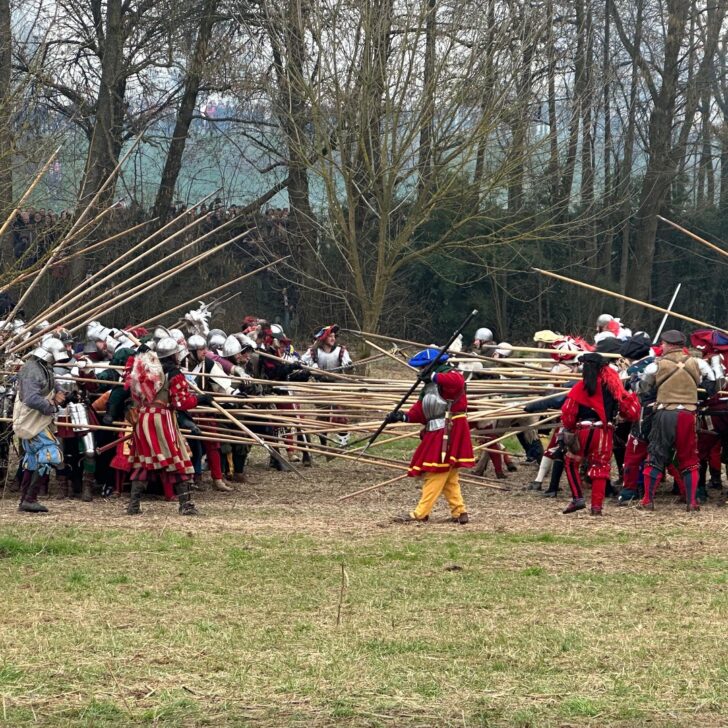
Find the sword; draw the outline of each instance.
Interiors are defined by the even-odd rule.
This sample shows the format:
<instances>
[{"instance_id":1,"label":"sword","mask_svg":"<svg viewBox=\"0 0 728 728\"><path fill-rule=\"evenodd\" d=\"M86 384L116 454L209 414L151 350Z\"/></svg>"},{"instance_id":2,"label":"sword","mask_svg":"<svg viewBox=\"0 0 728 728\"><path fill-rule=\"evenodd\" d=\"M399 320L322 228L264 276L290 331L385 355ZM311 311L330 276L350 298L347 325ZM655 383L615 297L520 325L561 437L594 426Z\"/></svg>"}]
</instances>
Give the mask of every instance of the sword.
<instances>
[{"instance_id":1,"label":"sword","mask_svg":"<svg viewBox=\"0 0 728 728\"><path fill-rule=\"evenodd\" d=\"M652 340L653 344L659 343L659 338L663 330L670 312L671 311L681 287L682 283L678 283L665 313L662 319L656 334Z\"/></svg>"}]
</instances>

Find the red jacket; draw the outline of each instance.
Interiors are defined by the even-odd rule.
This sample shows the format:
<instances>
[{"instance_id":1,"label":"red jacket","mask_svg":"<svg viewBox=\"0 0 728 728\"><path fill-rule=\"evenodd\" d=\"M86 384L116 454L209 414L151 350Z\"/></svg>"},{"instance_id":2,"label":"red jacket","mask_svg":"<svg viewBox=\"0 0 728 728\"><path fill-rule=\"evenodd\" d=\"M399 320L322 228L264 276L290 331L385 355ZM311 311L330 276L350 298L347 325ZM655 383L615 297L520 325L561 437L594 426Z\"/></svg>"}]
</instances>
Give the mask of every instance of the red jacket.
<instances>
[{"instance_id":1,"label":"red jacket","mask_svg":"<svg viewBox=\"0 0 728 728\"><path fill-rule=\"evenodd\" d=\"M454 467L473 467L475 462L466 411L468 406L465 390L465 381L461 373L455 369L434 374L433 379L438 386L439 393L444 399L453 401L451 409L449 438L444 461L442 459L442 449L445 429L430 431L423 429L420 434L421 440L411 459L408 475L417 476L427 472L441 472ZM421 401L417 401L407 413L407 420L425 425L427 421L424 415Z\"/></svg>"},{"instance_id":2,"label":"red jacket","mask_svg":"<svg viewBox=\"0 0 728 728\"><path fill-rule=\"evenodd\" d=\"M613 398L618 407L619 413L626 421L634 422L639 418L640 410L640 405L636 394L626 391L616 372L606 365L600 372L597 381L597 388L594 395L589 395L582 381L576 383L569 392L562 408L562 425L569 430L575 430L579 417L580 406L592 411L597 415L599 421L606 423L610 420L605 410L605 406L602 387L606 387Z\"/></svg>"}]
</instances>

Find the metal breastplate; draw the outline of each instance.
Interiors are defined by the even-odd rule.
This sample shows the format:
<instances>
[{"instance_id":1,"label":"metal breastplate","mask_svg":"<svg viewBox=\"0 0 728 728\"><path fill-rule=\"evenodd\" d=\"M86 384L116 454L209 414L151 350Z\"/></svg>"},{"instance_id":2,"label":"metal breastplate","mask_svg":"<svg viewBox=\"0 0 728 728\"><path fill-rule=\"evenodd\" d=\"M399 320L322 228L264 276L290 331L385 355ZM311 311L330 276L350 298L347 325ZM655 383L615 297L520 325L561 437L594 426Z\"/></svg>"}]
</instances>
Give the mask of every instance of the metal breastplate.
<instances>
[{"instance_id":1,"label":"metal breastplate","mask_svg":"<svg viewBox=\"0 0 728 728\"><path fill-rule=\"evenodd\" d=\"M423 414L427 420L426 428L428 432L443 429L446 424L445 416L448 409L448 402L440 394L436 383L429 383L425 386L422 401Z\"/></svg>"},{"instance_id":2,"label":"metal breastplate","mask_svg":"<svg viewBox=\"0 0 728 728\"><path fill-rule=\"evenodd\" d=\"M317 363L319 368L325 371L330 371L339 367L340 365L340 347L336 346L331 352L326 352L321 349L318 350L317 355Z\"/></svg>"}]
</instances>

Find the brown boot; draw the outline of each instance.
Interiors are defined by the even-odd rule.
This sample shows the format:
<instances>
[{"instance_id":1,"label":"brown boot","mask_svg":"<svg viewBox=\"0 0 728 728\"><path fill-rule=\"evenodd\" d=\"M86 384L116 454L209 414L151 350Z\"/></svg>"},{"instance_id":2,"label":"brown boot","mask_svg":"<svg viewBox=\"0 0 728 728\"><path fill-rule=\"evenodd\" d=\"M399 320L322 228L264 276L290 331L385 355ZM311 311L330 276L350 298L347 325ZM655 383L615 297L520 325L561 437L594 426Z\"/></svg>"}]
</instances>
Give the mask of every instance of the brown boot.
<instances>
[{"instance_id":1,"label":"brown boot","mask_svg":"<svg viewBox=\"0 0 728 728\"><path fill-rule=\"evenodd\" d=\"M56 490L57 488L56 499L59 500L63 500L69 498L69 488L70 484L67 476L56 476Z\"/></svg>"},{"instance_id":2,"label":"brown boot","mask_svg":"<svg viewBox=\"0 0 728 728\"><path fill-rule=\"evenodd\" d=\"M215 479L217 480L213 480L213 488L220 492L232 492L233 488L228 485L224 480L220 479Z\"/></svg>"},{"instance_id":3,"label":"brown boot","mask_svg":"<svg viewBox=\"0 0 728 728\"><path fill-rule=\"evenodd\" d=\"M91 502L93 499L93 494L92 490L93 482L93 475L89 473L84 473L82 481L82 489L81 500L84 502Z\"/></svg>"}]
</instances>

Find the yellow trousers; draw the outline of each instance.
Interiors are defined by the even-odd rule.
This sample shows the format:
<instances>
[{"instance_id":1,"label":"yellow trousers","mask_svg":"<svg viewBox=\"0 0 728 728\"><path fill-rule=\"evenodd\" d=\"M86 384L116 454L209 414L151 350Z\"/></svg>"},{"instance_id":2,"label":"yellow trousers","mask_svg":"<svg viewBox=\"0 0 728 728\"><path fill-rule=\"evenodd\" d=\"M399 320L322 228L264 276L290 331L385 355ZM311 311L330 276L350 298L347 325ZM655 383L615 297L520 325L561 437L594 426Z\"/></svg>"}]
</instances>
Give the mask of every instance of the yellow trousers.
<instances>
[{"instance_id":1,"label":"yellow trousers","mask_svg":"<svg viewBox=\"0 0 728 728\"><path fill-rule=\"evenodd\" d=\"M425 472L421 498L415 510L411 513L412 517L418 520L422 520L430 514L437 500L441 494L446 498L453 518L456 518L467 511L462 496L459 481L459 468L450 468L442 472Z\"/></svg>"}]
</instances>

